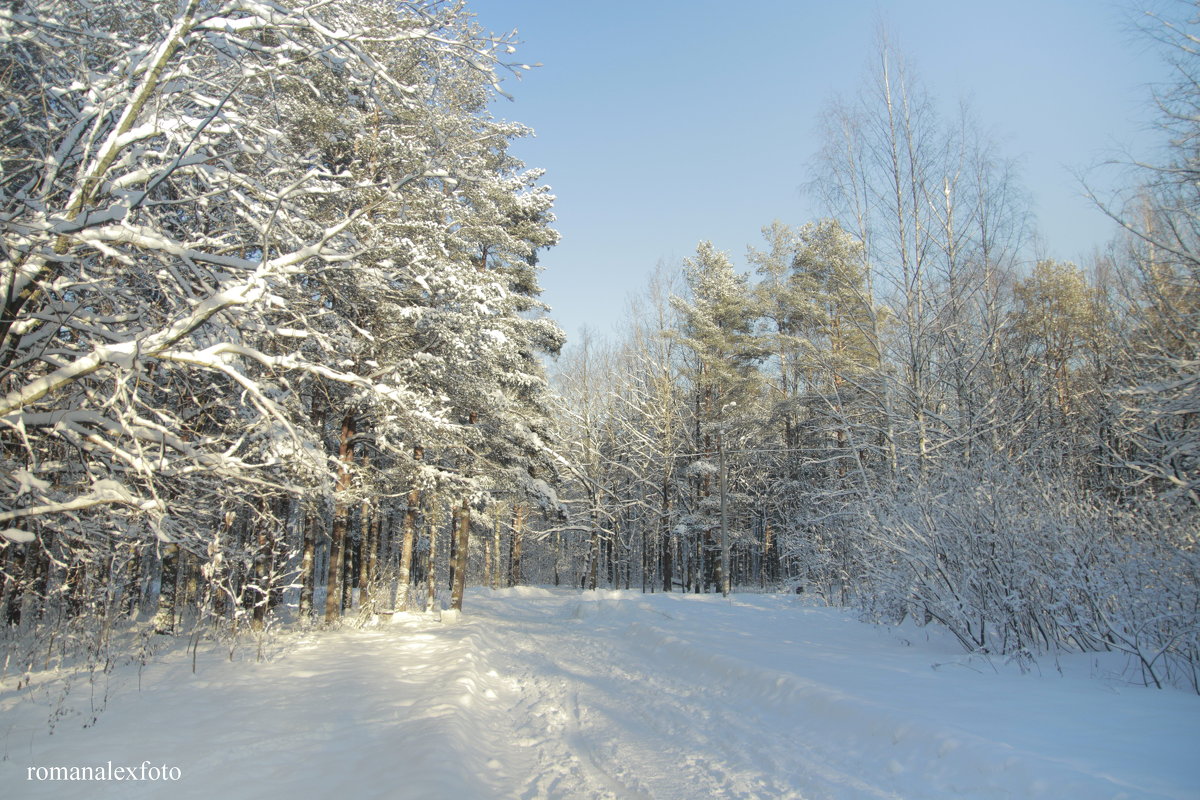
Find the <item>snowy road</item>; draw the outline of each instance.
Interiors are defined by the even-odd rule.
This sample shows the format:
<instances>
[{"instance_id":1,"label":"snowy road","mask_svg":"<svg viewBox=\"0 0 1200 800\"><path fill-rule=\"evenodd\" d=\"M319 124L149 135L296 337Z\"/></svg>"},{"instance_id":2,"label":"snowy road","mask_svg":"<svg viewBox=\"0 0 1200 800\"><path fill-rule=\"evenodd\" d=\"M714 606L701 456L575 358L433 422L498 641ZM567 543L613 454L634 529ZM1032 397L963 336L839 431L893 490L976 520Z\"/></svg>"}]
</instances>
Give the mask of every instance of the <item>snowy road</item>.
<instances>
[{"instance_id":1,"label":"snowy road","mask_svg":"<svg viewBox=\"0 0 1200 800\"><path fill-rule=\"evenodd\" d=\"M453 625L414 615L380 628L297 637L284 654L267 663L229 663L220 652L201 652L196 675L182 652L144 669L138 692L136 669L113 673L108 708L87 730L80 723L91 717L67 715L50 737L45 730L50 707L11 691L11 679L0 694L0 797L339 798L663 798L1200 798L1200 698L1178 692L1159 692L1088 677L1097 667L1085 657L1062 662L1066 673L1020 674L1011 667L964 659L948 642L928 641L925 631L897 631L862 625L843 612L809 607L788 596L707 597L605 592L584 594L520 589L470 594L468 615ZM107 764L136 767L145 761L179 768L179 781L41 782L28 780L30 769ZM66 706L82 712L90 702L89 687L76 686Z\"/></svg>"}]
</instances>

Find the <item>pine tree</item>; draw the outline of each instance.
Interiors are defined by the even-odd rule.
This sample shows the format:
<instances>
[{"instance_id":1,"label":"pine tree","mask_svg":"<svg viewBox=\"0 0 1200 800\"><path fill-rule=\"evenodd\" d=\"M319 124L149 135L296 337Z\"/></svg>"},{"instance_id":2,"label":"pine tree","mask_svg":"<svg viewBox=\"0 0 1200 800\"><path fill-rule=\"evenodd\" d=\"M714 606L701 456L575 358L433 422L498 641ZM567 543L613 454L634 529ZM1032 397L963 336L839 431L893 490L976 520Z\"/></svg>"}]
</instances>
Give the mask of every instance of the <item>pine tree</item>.
<instances>
[{"instance_id":1,"label":"pine tree","mask_svg":"<svg viewBox=\"0 0 1200 800\"><path fill-rule=\"evenodd\" d=\"M707 574L696 576L696 588L710 581L703 556L716 530L720 537L720 567L716 583L726 595L730 592L727 469L726 460L730 442L735 439L735 428L746 418L758 389L757 365L763 354L754 334L755 309L745 276L736 273L727 255L715 249L709 241L700 243L695 257L685 261L684 274L689 296L677 302L681 317L680 341L691 351L689 374L693 406L693 445L696 458L688 468L695 481L696 511L692 519L697 531L698 570ZM712 505L713 476L718 480L717 508Z\"/></svg>"}]
</instances>

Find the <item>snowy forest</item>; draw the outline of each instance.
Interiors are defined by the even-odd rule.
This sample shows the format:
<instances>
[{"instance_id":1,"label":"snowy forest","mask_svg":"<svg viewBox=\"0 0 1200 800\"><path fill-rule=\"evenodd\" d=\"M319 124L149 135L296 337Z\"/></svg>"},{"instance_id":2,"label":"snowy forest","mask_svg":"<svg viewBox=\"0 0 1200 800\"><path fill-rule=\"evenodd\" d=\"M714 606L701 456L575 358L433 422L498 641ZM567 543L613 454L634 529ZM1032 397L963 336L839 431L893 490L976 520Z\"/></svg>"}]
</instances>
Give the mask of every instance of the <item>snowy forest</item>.
<instances>
[{"instance_id":1,"label":"snowy forest","mask_svg":"<svg viewBox=\"0 0 1200 800\"><path fill-rule=\"evenodd\" d=\"M177 2L12 0L0 8L0 281L0 644L8 673L87 658L102 663L159 638L225 639L283 626L350 626L411 611L463 610L465 587L545 586L683 593L786 592L857 610L875 622L943 627L965 650L1029 662L1046 653L1121 652L1136 683L1200 692L1200 32L1194 3L1145 25L1178 77L1155 95L1164 147L1156 159L1124 165L1126 192L1094 198L1122 231L1082 265L1037 253L1030 210L1013 162L967 116L949 119L883 38L859 94L830 105L808 189L821 201L822 219L766 224L740 272L730 254L702 241L682 265L663 265L633 303L620 336L569 341L539 297L539 271L553 267L554 197L543 176L508 152L530 130L494 115L516 62L516 35L487 34L464 4L421 0L184 0Z\"/></svg>"}]
</instances>

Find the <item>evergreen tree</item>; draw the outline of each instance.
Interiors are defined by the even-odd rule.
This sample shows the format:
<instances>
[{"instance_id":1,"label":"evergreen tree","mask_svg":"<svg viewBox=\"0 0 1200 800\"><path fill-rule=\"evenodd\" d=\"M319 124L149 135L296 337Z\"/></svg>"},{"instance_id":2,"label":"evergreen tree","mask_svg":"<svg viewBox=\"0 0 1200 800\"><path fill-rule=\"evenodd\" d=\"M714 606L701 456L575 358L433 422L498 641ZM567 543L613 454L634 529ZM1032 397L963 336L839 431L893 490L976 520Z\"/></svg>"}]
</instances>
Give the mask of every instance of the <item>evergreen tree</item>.
<instances>
[{"instance_id":1,"label":"evergreen tree","mask_svg":"<svg viewBox=\"0 0 1200 800\"><path fill-rule=\"evenodd\" d=\"M693 408L693 460L687 469L695 484L695 499L691 521L696 537L695 586L715 584L726 594L730 591L727 462L731 443L737 439L737 428L750 418L758 390L759 374L756 367L763 354L754 332L756 312L746 277L735 272L727 255L715 249L709 241L700 243L695 257L684 261L684 277L689 296L677 302L681 318L680 340L690 351L688 375ZM713 548L714 533L719 533L720 569L712 570L706 553ZM713 495L715 477L717 494Z\"/></svg>"}]
</instances>

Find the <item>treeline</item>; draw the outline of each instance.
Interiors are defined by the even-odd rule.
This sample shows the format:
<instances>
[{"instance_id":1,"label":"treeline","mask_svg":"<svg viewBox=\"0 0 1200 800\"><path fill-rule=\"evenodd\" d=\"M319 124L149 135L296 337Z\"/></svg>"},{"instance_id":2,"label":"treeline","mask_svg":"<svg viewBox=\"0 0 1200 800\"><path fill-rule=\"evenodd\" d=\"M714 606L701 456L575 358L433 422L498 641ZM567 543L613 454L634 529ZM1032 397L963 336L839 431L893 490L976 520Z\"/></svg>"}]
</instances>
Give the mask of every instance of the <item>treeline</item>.
<instances>
[{"instance_id":1,"label":"treeline","mask_svg":"<svg viewBox=\"0 0 1200 800\"><path fill-rule=\"evenodd\" d=\"M17 0L0 8L0 80L6 109L0 133L3 308L0 319L0 622L10 642L49 641L41 656L95 642L139 618L160 633L264 626L276 610L323 620L428 604L461 606L471 525L490 525L500 503L517 519L553 503L554 457L543 441L548 424L543 355L559 351L563 336L539 302L537 253L556 242L549 189L507 151L510 141L529 132L488 112L504 74L526 68L511 62L512 39L482 32L463 5L426 0L280 3L245 0L83 3L76 0Z\"/></svg>"},{"instance_id":2,"label":"treeline","mask_svg":"<svg viewBox=\"0 0 1200 800\"><path fill-rule=\"evenodd\" d=\"M556 365L560 430L570 454L569 523L584 570L580 582L699 592L783 585L866 610L878 620L940 622L970 650L1024 658L1050 651L1122 650L1144 681L1196 687L1200 649L1200 277L1196 141L1200 89L1186 27L1160 27L1184 79L1158 96L1170 145L1164 162L1141 170L1140 182L1125 202L1105 205L1125 232L1084 266L1031 256L1030 214L1011 168L977 132L969 117L946 120L893 52L881 45L877 70L857 97L831 105L813 185L831 216L799 228L773 222L747 256L753 275L739 274L726 254L703 242L678 275L664 269L636 303L624 333L615 342L572 345Z\"/></svg>"}]
</instances>

